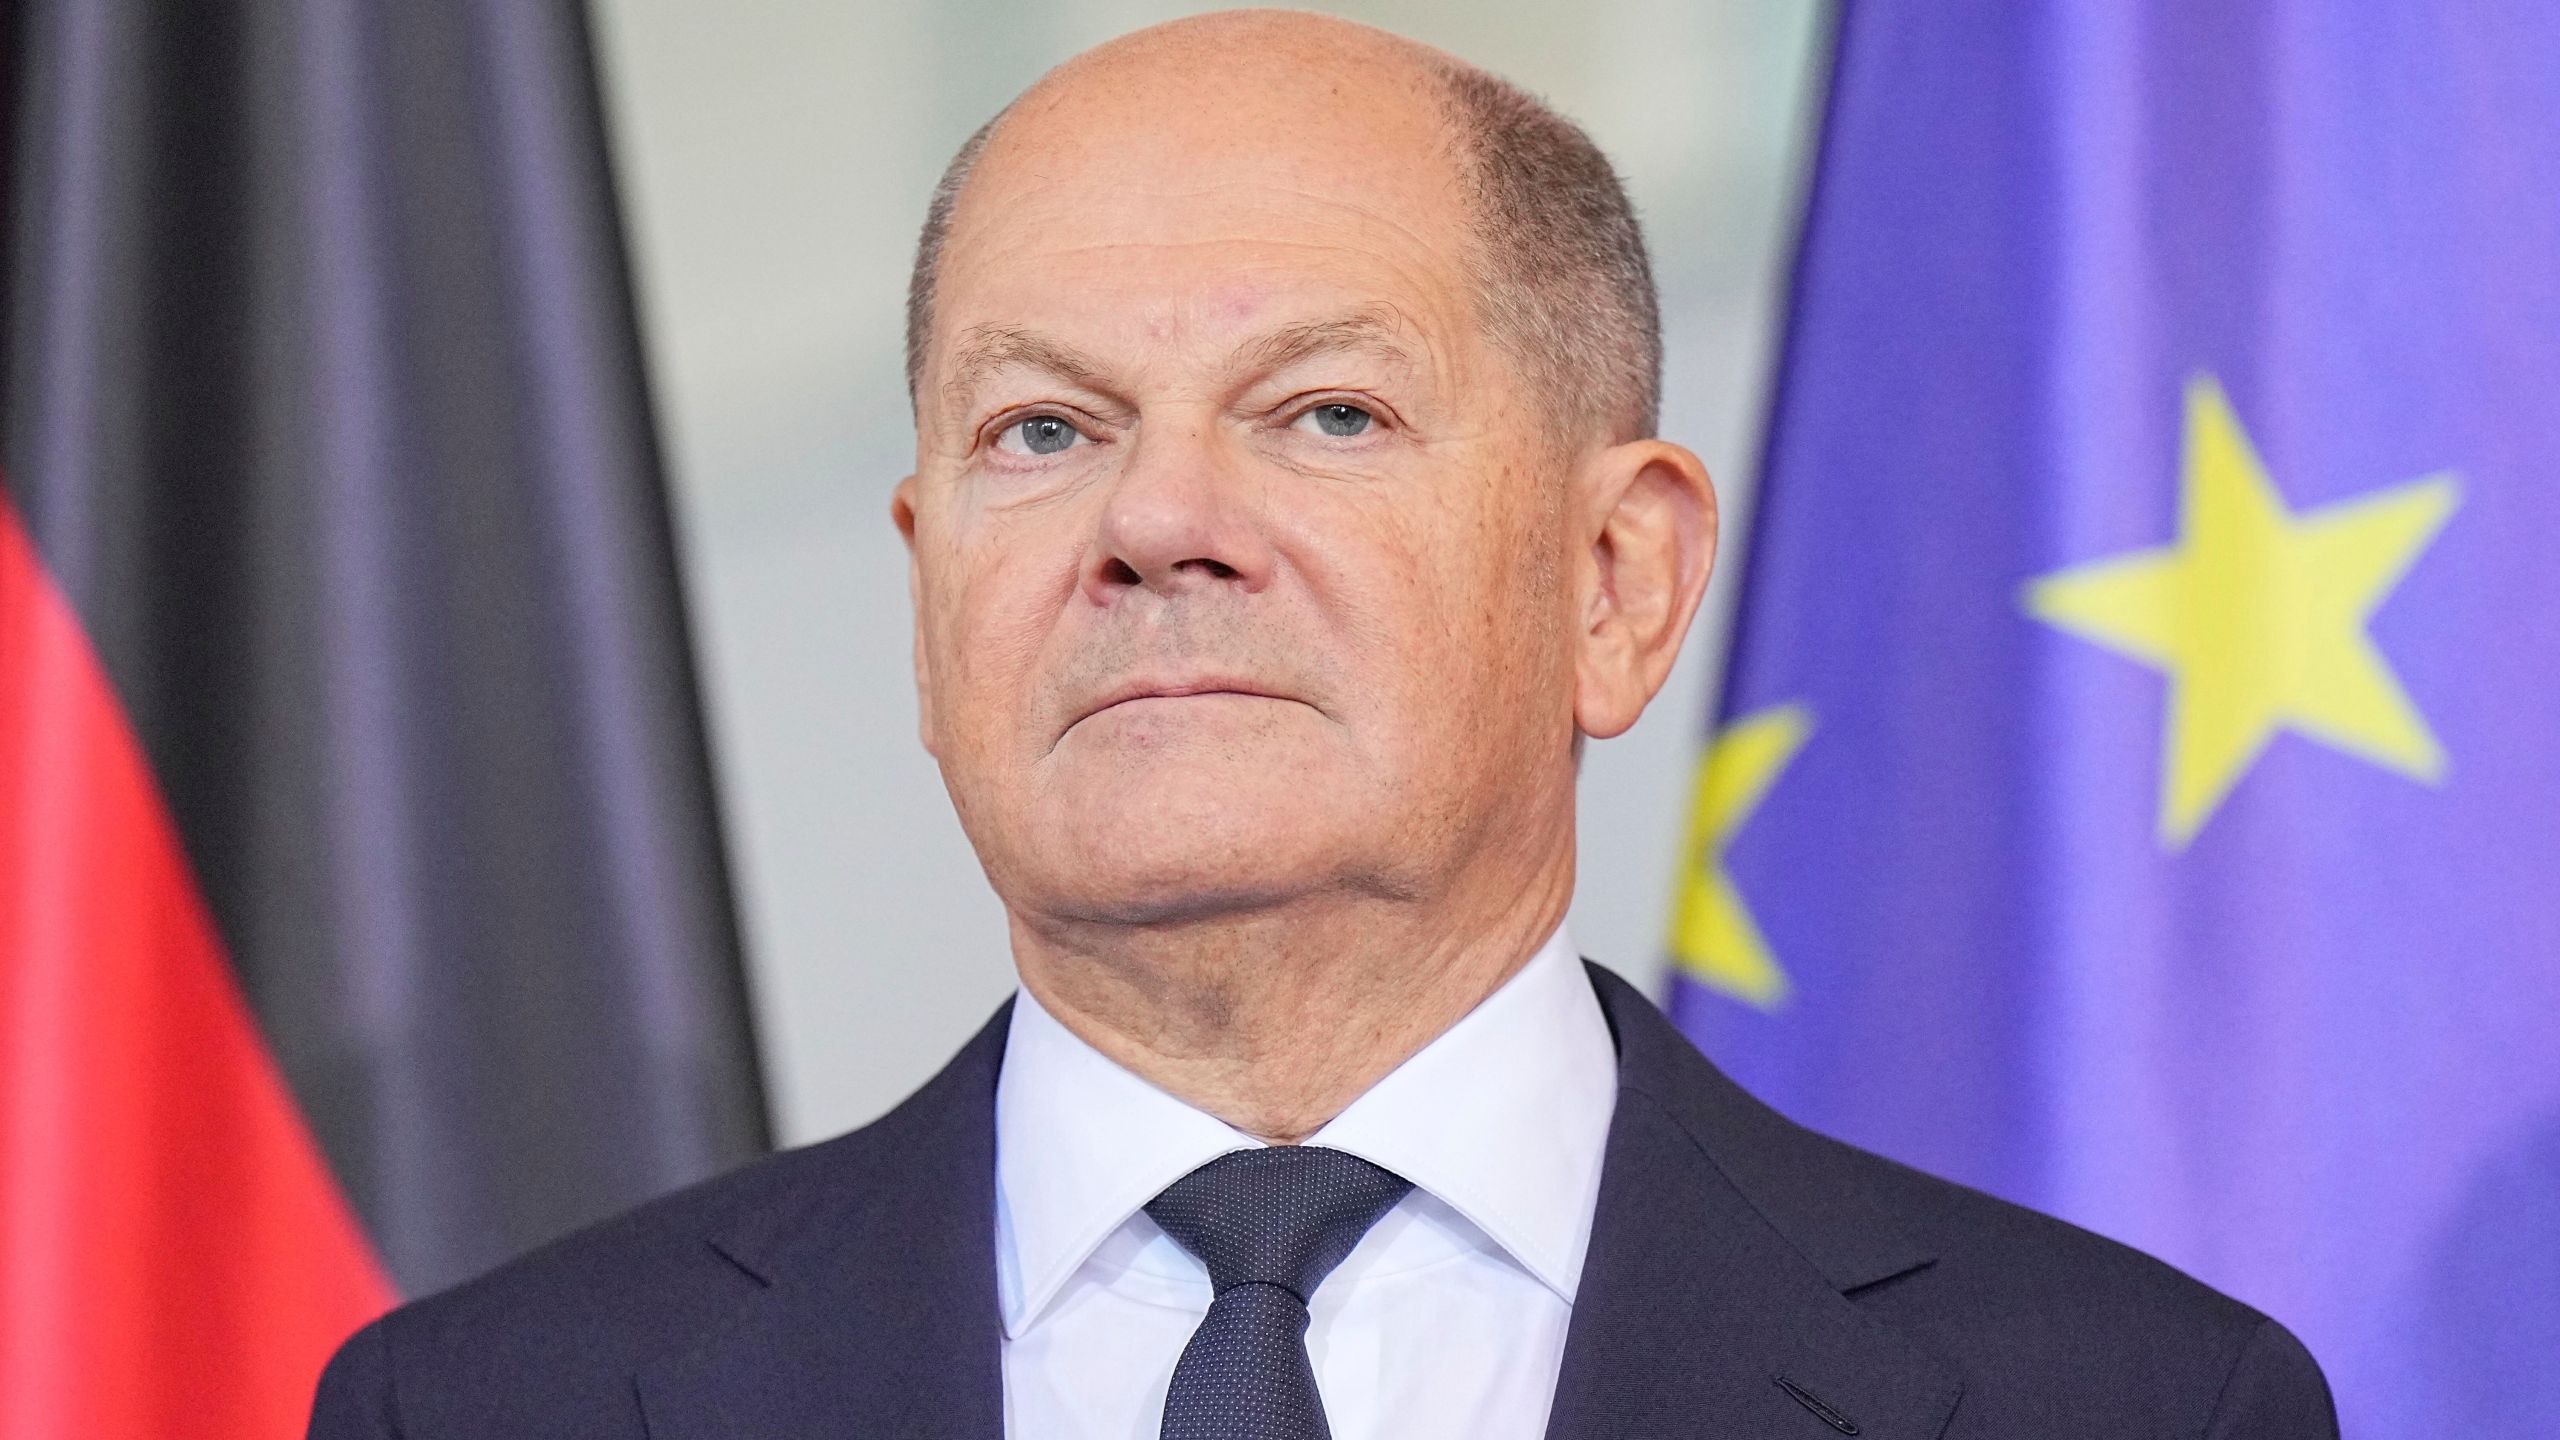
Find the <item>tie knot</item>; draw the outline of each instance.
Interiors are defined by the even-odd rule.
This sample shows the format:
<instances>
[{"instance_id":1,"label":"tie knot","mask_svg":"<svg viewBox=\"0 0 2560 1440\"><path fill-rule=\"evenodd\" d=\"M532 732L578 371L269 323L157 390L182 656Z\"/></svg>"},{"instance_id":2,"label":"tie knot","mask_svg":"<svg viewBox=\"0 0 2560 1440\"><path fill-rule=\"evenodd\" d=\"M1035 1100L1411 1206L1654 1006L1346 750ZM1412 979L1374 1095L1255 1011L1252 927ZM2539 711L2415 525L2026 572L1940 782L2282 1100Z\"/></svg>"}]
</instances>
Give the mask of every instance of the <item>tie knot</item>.
<instances>
[{"instance_id":1,"label":"tie knot","mask_svg":"<svg viewBox=\"0 0 2560 1440\"><path fill-rule=\"evenodd\" d=\"M1230 1153L1189 1172L1145 1207L1148 1216L1207 1267L1218 1294L1242 1283L1264 1283L1290 1291L1302 1304L1375 1223L1411 1189L1411 1182L1345 1152L1321 1147L1279 1146Z\"/></svg>"}]
</instances>

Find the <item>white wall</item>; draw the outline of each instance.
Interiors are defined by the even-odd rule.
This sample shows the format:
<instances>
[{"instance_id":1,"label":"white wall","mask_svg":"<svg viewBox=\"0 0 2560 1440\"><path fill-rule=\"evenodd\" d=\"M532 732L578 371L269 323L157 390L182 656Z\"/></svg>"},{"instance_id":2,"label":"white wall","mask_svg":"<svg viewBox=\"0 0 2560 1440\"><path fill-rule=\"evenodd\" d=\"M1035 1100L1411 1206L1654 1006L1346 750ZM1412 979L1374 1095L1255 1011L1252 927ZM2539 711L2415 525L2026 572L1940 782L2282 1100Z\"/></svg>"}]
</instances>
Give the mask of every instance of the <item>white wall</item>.
<instances>
[{"instance_id":1,"label":"white wall","mask_svg":"<svg viewBox=\"0 0 2560 1440\"><path fill-rule=\"evenodd\" d=\"M930 1074L1012 985L1001 916L914 734L904 557L885 510L890 487L909 467L912 442L900 372L901 304L915 230L934 176L967 133L1049 65L1109 36L1201 7L1130 0L593 0L679 521L772 1091L784 1139L805 1141L870 1119ZM1812 0L1379 0L1337 10L1447 48L1522 82L1583 122L1626 172L1654 248L1668 332L1665 433L1699 450L1721 482L1729 543L1706 616L1664 694L1632 733L1590 748L1583 775L1580 886L1570 926L1585 953L1652 983L1692 761L1720 652L1757 430L1819 28Z\"/></svg>"}]
</instances>

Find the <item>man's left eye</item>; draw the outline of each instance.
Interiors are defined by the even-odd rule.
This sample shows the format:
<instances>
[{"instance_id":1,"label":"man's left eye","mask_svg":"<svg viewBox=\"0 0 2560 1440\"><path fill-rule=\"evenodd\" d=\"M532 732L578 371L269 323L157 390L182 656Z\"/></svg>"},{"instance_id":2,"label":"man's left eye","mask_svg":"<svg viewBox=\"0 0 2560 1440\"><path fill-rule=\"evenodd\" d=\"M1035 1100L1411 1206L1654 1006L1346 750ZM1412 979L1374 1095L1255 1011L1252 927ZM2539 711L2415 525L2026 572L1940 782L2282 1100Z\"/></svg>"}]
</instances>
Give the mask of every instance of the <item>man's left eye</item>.
<instances>
[{"instance_id":1,"label":"man's left eye","mask_svg":"<svg viewBox=\"0 0 2560 1440\"><path fill-rule=\"evenodd\" d=\"M1322 434L1337 438L1347 438L1360 435L1368 429L1373 419L1371 412L1350 403L1332 402L1313 407L1301 415L1295 423L1301 425L1311 421Z\"/></svg>"}]
</instances>

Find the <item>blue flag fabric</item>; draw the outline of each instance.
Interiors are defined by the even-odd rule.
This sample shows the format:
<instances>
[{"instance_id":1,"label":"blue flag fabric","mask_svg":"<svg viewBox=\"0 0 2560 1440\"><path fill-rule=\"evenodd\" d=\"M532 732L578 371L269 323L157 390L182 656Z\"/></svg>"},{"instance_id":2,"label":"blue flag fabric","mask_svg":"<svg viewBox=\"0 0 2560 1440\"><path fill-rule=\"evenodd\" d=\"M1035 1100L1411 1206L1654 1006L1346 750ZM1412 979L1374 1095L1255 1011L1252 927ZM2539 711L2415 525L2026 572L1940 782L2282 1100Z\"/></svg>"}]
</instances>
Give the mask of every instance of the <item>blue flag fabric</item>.
<instances>
[{"instance_id":1,"label":"blue flag fabric","mask_svg":"<svg viewBox=\"0 0 2560 1440\"><path fill-rule=\"evenodd\" d=\"M1741 1080L1805 1123L2144 1247L2287 1322L2328 1367L2351 1435L2560 1434L2560 7L2064 0L2038 5L1845 5L1722 716L1703 763L1671 937L1676 1017Z\"/></svg>"}]
</instances>

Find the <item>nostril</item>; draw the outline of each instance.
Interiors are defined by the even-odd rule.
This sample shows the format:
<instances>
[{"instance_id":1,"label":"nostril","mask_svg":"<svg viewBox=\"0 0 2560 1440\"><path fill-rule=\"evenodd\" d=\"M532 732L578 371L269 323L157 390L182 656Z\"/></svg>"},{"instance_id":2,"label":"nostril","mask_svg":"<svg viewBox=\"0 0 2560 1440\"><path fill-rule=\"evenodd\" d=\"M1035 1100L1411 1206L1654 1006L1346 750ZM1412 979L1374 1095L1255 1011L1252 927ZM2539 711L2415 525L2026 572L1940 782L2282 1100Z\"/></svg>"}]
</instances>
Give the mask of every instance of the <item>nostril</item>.
<instances>
[{"instance_id":1,"label":"nostril","mask_svg":"<svg viewBox=\"0 0 2560 1440\"><path fill-rule=\"evenodd\" d=\"M1141 576L1126 562L1116 557L1109 560L1103 568L1102 576L1106 583L1118 586L1135 586L1141 583Z\"/></svg>"},{"instance_id":2,"label":"nostril","mask_svg":"<svg viewBox=\"0 0 2560 1440\"><path fill-rule=\"evenodd\" d=\"M1203 557L1183 562L1176 569L1195 566L1206 570L1213 578L1223 580L1236 578L1238 572L1234 567L1224 562L1211 558Z\"/></svg>"}]
</instances>

